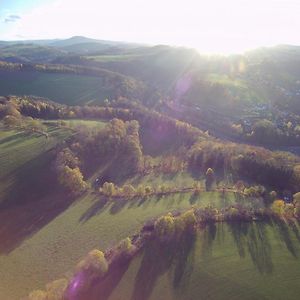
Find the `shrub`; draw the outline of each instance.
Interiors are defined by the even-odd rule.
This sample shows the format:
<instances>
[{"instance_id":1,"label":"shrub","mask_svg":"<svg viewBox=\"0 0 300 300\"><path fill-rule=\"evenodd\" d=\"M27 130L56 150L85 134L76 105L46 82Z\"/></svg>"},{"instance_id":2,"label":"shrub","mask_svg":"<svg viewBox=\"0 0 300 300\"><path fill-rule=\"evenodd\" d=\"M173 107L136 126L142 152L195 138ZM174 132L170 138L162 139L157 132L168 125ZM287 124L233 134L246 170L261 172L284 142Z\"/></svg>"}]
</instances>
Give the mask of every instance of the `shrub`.
<instances>
[{"instance_id":1,"label":"shrub","mask_svg":"<svg viewBox=\"0 0 300 300\"><path fill-rule=\"evenodd\" d=\"M216 221L218 217L219 213L218 209L215 208L211 206L208 206L203 209L196 210L196 214L198 219L202 222L205 222Z\"/></svg>"},{"instance_id":2,"label":"shrub","mask_svg":"<svg viewBox=\"0 0 300 300\"><path fill-rule=\"evenodd\" d=\"M135 196L136 192L135 188L131 185L130 184L128 185L124 185L122 189L122 194L126 197L131 197Z\"/></svg>"},{"instance_id":3,"label":"shrub","mask_svg":"<svg viewBox=\"0 0 300 300\"><path fill-rule=\"evenodd\" d=\"M21 125L21 123L22 123L20 118L10 115L8 115L4 117L3 122L5 126L10 127L17 127Z\"/></svg>"},{"instance_id":4,"label":"shrub","mask_svg":"<svg viewBox=\"0 0 300 300\"><path fill-rule=\"evenodd\" d=\"M284 215L288 218L292 218L294 215L294 205L289 203L290 204L285 204L284 209Z\"/></svg>"},{"instance_id":5,"label":"shrub","mask_svg":"<svg viewBox=\"0 0 300 300\"><path fill-rule=\"evenodd\" d=\"M107 271L108 269L108 264L102 251L95 249L91 251L90 251L86 257L78 263L77 267L76 268L76 272L80 272L81 271L89 273L92 276L102 277Z\"/></svg>"},{"instance_id":6,"label":"shrub","mask_svg":"<svg viewBox=\"0 0 300 300\"><path fill-rule=\"evenodd\" d=\"M48 128L43 124L42 123L42 122L36 119L31 119L33 120L27 120L25 124L25 127L26 129L34 132L35 131L44 131Z\"/></svg>"},{"instance_id":7,"label":"shrub","mask_svg":"<svg viewBox=\"0 0 300 300\"><path fill-rule=\"evenodd\" d=\"M47 300L49 299L54 300L64 300L64 294L68 284L68 281L65 279L59 279L47 284L46 287Z\"/></svg>"},{"instance_id":8,"label":"shrub","mask_svg":"<svg viewBox=\"0 0 300 300\"><path fill-rule=\"evenodd\" d=\"M174 218L171 213L168 214L159 218L155 223L154 228L156 236L160 238L170 238L174 235L175 231L175 225Z\"/></svg>"},{"instance_id":9,"label":"shrub","mask_svg":"<svg viewBox=\"0 0 300 300\"><path fill-rule=\"evenodd\" d=\"M73 169L68 166L63 166L65 167L60 168L59 175L58 179L60 184L72 192L72 194L76 195L80 194L86 190L88 186L86 182L83 180L83 176L79 168L77 167Z\"/></svg>"},{"instance_id":10,"label":"shrub","mask_svg":"<svg viewBox=\"0 0 300 300\"><path fill-rule=\"evenodd\" d=\"M235 188L239 191L243 191L245 188L244 182L242 180L238 180L235 185Z\"/></svg>"},{"instance_id":11,"label":"shrub","mask_svg":"<svg viewBox=\"0 0 300 300\"><path fill-rule=\"evenodd\" d=\"M46 292L41 290L36 290L32 292L31 292L28 297L28 300L46 300L48 299L47 296Z\"/></svg>"},{"instance_id":12,"label":"shrub","mask_svg":"<svg viewBox=\"0 0 300 300\"><path fill-rule=\"evenodd\" d=\"M183 221L185 228L188 229L194 228L194 227L196 223L196 217L193 209L192 209L183 213L180 217Z\"/></svg>"},{"instance_id":13,"label":"shrub","mask_svg":"<svg viewBox=\"0 0 300 300\"><path fill-rule=\"evenodd\" d=\"M28 300L63 300L65 299L64 295L68 285L68 281L65 279L61 279L48 283L46 286L46 291L38 290L36 290L30 293L27 299Z\"/></svg>"},{"instance_id":14,"label":"shrub","mask_svg":"<svg viewBox=\"0 0 300 300\"><path fill-rule=\"evenodd\" d=\"M174 225L175 231L177 235L181 234L184 230L185 229L185 225L184 220L180 217L176 217L178 218L174 218Z\"/></svg>"},{"instance_id":15,"label":"shrub","mask_svg":"<svg viewBox=\"0 0 300 300\"><path fill-rule=\"evenodd\" d=\"M74 168L78 167L82 164L81 163L78 157L74 155L74 153L70 150L71 149L67 147L63 149L57 154L56 161L55 163L57 168L59 168L66 165L73 169Z\"/></svg>"},{"instance_id":16,"label":"shrub","mask_svg":"<svg viewBox=\"0 0 300 300\"><path fill-rule=\"evenodd\" d=\"M114 196L116 193L116 188L114 184L115 183L109 182L105 182L102 187L100 191L105 195L109 197Z\"/></svg>"},{"instance_id":17,"label":"shrub","mask_svg":"<svg viewBox=\"0 0 300 300\"><path fill-rule=\"evenodd\" d=\"M146 186L145 189L145 193L146 195L151 194L152 190L153 189L149 186Z\"/></svg>"},{"instance_id":18,"label":"shrub","mask_svg":"<svg viewBox=\"0 0 300 300\"><path fill-rule=\"evenodd\" d=\"M127 238L124 239L119 243L117 248L119 253L122 255L123 255L127 256L131 254L134 248L133 243L132 245L131 239L127 237Z\"/></svg>"},{"instance_id":19,"label":"shrub","mask_svg":"<svg viewBox=\"0 0 300 300\"><path fill-rule=\"evenodd\" d=\"M233 220L238 218L239 216L239 211L238 209L234 207L230 207L228 210L227 217L228 215L228 218Z\"/></svg>"},{"instance_id":20,"label":"shrub","mask_svg":"<svg viewBox=\"0 0 300 300\"><path fill-rule=\"evenodd\" d=\"M278 215L282 215L284 211L285 204L283 200L275 200L272 204L271 209L274 213Z\"/></svg>"},{"instance_id":21,"label":"shrub","mask_svg":"<svg viewBox=\"0 0 300 300\"><path fill-rule=\"evenodd\" d=\"M141 185L140 184L137 188L137 192L136 190L137 195L143 197L145 194L145 188Z\"/></svg>"},{"instance_id":22,"label":"shrub","mask_svg":"<svg viewBox=\"0 0 300 300\"><path fill-rule=\"evenodd\" d=\"M261 197L265 191L265 188L262 186L252 186L248 188L243 189L246 196L251 197Z\"/></svg>"},{"instance_id":23,"label":"shrub","mask_svg":"<svg viewBox=\"0 0 300 300\"><path fill-rule=\"evenodd\" d=\"M166 193L167 191L168 190L166 185L164 184L160 185L158 188L158 192L162 193Z\"/></svg>"}]
</instances>

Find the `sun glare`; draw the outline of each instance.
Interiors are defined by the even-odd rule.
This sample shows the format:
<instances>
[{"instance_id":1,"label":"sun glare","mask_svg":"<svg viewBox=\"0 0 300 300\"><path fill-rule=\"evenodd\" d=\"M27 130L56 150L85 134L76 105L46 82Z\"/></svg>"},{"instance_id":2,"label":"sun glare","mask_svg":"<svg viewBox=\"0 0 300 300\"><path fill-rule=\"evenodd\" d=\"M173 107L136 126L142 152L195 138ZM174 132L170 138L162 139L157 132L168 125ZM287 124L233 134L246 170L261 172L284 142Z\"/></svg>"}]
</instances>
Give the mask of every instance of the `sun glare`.
<instances>
[{"instance_id":1,"label":"sun glare","mask_svg":"<svg viewBox=\"0 0 300 300\"><path fill-rule=\"evenodd\" d=\"M249 49L261 46L270 46L281 43L292 44L300 44L300 39L297 31L300 27L300 21L298 14L300 7L300 1L267 0L261 1L230 0L226 1L217 0L203 1L190 0L182 1L167 0L163 1L155 0L147 2L143 2L136 0L125 1L113 0L105 2L93 0L87 0L83 2L76 2L69 0L44 0L34 9L26 10L26 4L23 12L12 11L8 13L20 14L20 18L12 22L5 23L0 30L0 38L12 40L21 38L28 39L53 38L65 38L75 35L83 35L100 39L118 40L152 44L166 44L193 47L204 53L215 53L224 54L242 52Z\"/></svg>"}]
</instances>

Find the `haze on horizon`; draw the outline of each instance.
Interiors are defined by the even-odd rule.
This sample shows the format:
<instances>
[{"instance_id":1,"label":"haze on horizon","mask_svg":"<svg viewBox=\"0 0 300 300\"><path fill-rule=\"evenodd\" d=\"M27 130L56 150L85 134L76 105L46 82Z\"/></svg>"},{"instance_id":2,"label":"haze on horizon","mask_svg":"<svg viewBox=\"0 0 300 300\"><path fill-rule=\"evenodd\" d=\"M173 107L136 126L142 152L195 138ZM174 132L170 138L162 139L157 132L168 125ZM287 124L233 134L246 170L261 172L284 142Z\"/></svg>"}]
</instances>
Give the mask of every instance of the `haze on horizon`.
<instances>
[{"instance_id":1,"label":"haze on horizon","mask_svg":"<svg viewBox=\"0 0 300 300\"><path fill-rule=\"evenodd\" d=\"M281 44L287 44L300 45L300 37L298 33L300 28L300 2L296 0L206 0L181 0L154 0L146 2L138 0L113 0L107 1L87 0L81 3L70 0L5 0L0 2L0 40L13 40L63 38L80 35L100 39L153 44L165 44L185 46L196 48L205 53L219 53L223 54L236 53L263 46L271 46Z\"/></svg>"}]
</instances>

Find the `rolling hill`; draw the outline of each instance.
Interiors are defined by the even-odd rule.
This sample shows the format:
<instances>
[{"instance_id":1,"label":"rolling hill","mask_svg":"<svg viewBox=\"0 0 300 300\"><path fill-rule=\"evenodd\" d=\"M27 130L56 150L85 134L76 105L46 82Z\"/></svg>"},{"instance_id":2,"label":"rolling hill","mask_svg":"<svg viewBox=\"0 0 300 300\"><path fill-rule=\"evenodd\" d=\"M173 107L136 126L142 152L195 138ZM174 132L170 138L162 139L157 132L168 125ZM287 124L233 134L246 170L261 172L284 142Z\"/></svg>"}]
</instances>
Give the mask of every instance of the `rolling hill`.
<instances>
[{"instance_id":1,"label":"rolling hill","mask_svg":"<svg viewBox=\"0 0 300 300\"><path fill-rule=\"evenodd\" d=\"M110 266L103 277L98 274L82 295L69 300L87 300L209 299L216 300L239 299L297 299L299 272L299 210L300 156L276 150L300 150L299 75L300 48L285 45L235 56L205 56L192 49L162 45L152 46L92 39L78 36L65 40L59 40L0 43L0 115L0 300L35 299L26 297L34 290L44 290L47 283L63 277L71 284L80 260L93 249L101 249ZM118 265L113 262L117 244L127 236L137 251ZM178 233L183 225L181 217L187 211L197 215L197 223L192 223L195 235L179 235L173 241L170 232ZM159 220L165 220L164 236L159 242L156 236ZM94 265L85 268L92 273Z\"/></svg>"}]
</instances>

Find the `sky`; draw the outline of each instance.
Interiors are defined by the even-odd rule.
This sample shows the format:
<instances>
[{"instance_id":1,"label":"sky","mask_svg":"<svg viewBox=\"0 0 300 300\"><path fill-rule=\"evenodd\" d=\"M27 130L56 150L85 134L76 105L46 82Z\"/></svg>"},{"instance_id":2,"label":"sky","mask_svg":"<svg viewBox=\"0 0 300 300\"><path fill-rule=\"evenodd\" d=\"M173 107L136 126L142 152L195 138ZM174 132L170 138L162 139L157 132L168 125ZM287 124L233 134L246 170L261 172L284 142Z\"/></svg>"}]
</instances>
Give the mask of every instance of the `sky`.
<instances>
[{"instance_id":1,"label":"sky","mask_svg":"<svg viewBox=\"0 0 300 300\"><path fill-rule=\"evenodd\" d=\"M101 39L134 42L150 44L164 44L184 46L196 48L202 53L218 53L222 54L237 53L263 46L271 46L281 44L287 44L300 45L300 0L159 0L55 0L0 0L0 40L67 38L78 35Z\"/></svg>"}]
</instances>

